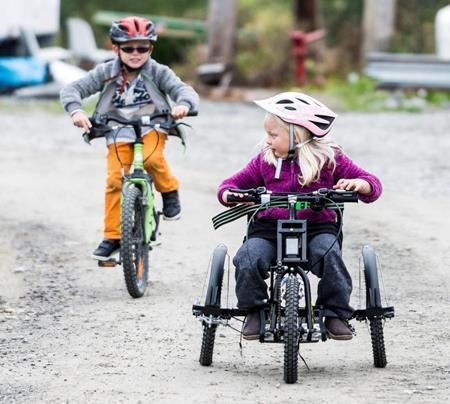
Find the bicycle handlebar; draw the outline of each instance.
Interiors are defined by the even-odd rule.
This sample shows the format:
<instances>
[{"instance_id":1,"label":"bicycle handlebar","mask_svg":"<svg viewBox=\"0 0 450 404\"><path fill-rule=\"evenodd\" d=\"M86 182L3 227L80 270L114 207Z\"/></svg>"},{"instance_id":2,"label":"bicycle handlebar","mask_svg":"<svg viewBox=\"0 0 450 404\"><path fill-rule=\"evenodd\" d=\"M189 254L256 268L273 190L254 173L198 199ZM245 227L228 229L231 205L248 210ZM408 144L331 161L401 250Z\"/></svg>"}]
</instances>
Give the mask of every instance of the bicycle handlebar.
<instances>
[{"instance_id":1,"label":"bicycle handlebar","mask_svg":"<svg viewBox=\"0 0 450 404\"><path fill-rule=\"evenodd\" d=\"M140 137L142 127L146 127L156 129L161 129L171 134L170 131L180 125L191 126L182 122L177 122L172 116L171 111L167 110L167 111L156 112L152 114L139 116L138 118L130 120L116 115L117 114L96 114L90 118L93 127L89 133L83 133L83 138L89 145L91 140L98 138L105 137L105 134L113 129L107 125L110 122L115 122L121 125L133 127L137 136ZM198 111L189 111L186 116L198 116ZM159 118L167 118L163 121L154 121Z\"/></svg>"},{"instance_id":2,"label":"bicycle handlebar","mask_svg":"<svg viewBox=\"0 0 450 404\"><path fill-rule=\"evenodd\" d=\"M163 111L161 112L156 112L152 114L139 116L138 118L132 120L123 118L116 115L108 114L104 114L93 116L90 120L93 125L105 125L112 121L123 125L130 126L141 126L154 127L158 125L162 126L161 122L153 122L158 118L166 118L165 126L176 127L179 123L177 124L170 111ZM186 116L198 116L198 111L189 111Z\"/></svg>"}]
</instances>

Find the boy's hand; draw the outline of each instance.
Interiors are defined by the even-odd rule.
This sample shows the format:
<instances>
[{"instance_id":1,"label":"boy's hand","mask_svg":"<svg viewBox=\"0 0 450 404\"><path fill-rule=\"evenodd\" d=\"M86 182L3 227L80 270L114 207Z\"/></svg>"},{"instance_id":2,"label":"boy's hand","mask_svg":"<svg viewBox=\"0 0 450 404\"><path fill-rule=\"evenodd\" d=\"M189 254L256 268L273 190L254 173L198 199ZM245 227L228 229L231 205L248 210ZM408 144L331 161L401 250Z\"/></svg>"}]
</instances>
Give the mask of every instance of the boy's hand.
<instances>
[{"instance_id":1,"label":"boy's hand","mask_svg":"<svg viewBox=\"0 0 450 404\"><path fill-rule=\"evenodd\" d=\"M85 130L85 132L89 133L92 126L92 125L88 117L84 112L80 111L75 113L72 116L73 124L76 126Z\"/></svg>"},{"instance_id":2,"label":"boy's hand","mask_svg":"<svg viewBox=\"0 0 450 404\"><path fill-rule=\"evenodd\" d=\"M172 108L171 113L174 119L180 119L184 117L188 114L189 110L190 109L186 106L182 105L177 105Z\"/></svg>"},{"instance_id":3,"label":"boy's hand","mask_svg":"<svg viewBox=\"0 0 450 404\"><path fill-rule=\"evenodd\" d=\"M333 186L333 189L339 189L344 190L355 191L361 194L369 194L372 190L371 185L366 181L362 179L339 179L337 183Z\"/></svg>"}]
</instances>

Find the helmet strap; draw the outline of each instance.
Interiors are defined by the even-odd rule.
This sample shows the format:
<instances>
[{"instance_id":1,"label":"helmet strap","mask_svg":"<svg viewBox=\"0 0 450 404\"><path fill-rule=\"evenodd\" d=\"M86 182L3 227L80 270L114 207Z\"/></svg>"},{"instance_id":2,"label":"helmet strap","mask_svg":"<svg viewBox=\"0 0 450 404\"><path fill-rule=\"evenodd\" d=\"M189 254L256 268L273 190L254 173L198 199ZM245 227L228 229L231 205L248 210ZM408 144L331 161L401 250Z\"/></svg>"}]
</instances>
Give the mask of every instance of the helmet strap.
<instances>
[{"instance_id":1,"label":"helmet strap","mask_svg":"<svg viewBox=\"0 0 450 404\"><path fill-rule=\"evenodd\" d=\"M276 179L280 179L282 165L283 163L283 158L278 158L277 161L276 169L274 178Z\"/></svg>"},{"instance_id":2,"label":"helmet strap","mask_svg":"<svg viewBox=\"0 0 450 404\"><path fill-rule=\"evenodd\" d=\"M288 159L291 160L293 159L295 154L296 148L294 141L294 126L291 122L289 125L289 142Z\"/></svg>"},{"instance_id":3,"label":"helmet strap","mask_svg":"<svg viewBox=\"0 0 450 404\"><path fill-rule=\"evenodd\" d=\"M310 139L308 139L304 142L300 143L295 146L297 149L301 149L303 146L307 144L313 140L311 137Z\"/></svg>"}]
</instances>

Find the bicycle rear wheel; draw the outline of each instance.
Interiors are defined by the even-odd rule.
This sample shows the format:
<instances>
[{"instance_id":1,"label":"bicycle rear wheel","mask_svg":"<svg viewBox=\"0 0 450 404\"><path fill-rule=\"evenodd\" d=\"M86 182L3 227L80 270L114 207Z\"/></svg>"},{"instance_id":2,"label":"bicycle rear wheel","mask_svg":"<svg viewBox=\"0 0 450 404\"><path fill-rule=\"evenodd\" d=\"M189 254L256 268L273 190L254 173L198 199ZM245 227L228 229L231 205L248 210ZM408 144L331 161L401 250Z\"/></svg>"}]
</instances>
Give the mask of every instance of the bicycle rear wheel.
<instances>
[{"instance_id":1,"label":"bicycle rear wheel","mask_svg":"<svg viewBox=\"0 0 450 404\"><path fill-rule=\"evenodd\" d=\"M298 319L299 297L299 284L298 280L295 276L289 275L286 281L285 301L286 301L284 325L284 379L286 383L296 383L298 376L298 363L299 341L299 328Z\"/></svg>"},{"instance_id":2,"label":"bicycle rear wheel","mask_svg":"<svg viewBox=\"0 0 450 404\"><path fill-rule=\"evenodd\" d=\"M122 263L126 285L128 292L133 298L138 298L143 296L147 287L149 266L149 251L148 244L145 243L145 232L144 228L145 212L145 208L142 203L142 193L140 189L134 186L130 186L123 195L121 223L121 254Z\"/></svg>"}]
</instances>

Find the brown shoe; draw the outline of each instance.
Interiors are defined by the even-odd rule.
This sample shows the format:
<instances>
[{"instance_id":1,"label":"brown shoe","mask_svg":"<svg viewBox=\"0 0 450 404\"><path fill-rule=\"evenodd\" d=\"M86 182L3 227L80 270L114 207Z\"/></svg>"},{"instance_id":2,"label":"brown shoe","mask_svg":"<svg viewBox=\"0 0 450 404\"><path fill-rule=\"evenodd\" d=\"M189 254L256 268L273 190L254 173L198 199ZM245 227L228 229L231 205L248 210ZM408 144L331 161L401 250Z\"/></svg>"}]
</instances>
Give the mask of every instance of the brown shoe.
<instances>
[{"instance_id":1,"label":"brown shoe","mask_svg":"<svg viewBox=\"0 0 450 404\"><path fill-rule=\"evenodd\" d=\"M327 317L325 320L325 326L327 330L328 337L335 340L350 340L353 336L352 332L346 323L340 319L335 317Z\"/></svg>"},{"instance_id":2,"label":"brown shoe","mask_svg":"<svg viewBox=\"0 0 450 404\"><path fill-rule=\"evenodd\" d=\"M244 339L249 340L254 340L259 339L260 333L260 315L259 311L255 311L257 312L251 312L247 315L243 329L242 334Z\"/></svg>"}]
</instances>

